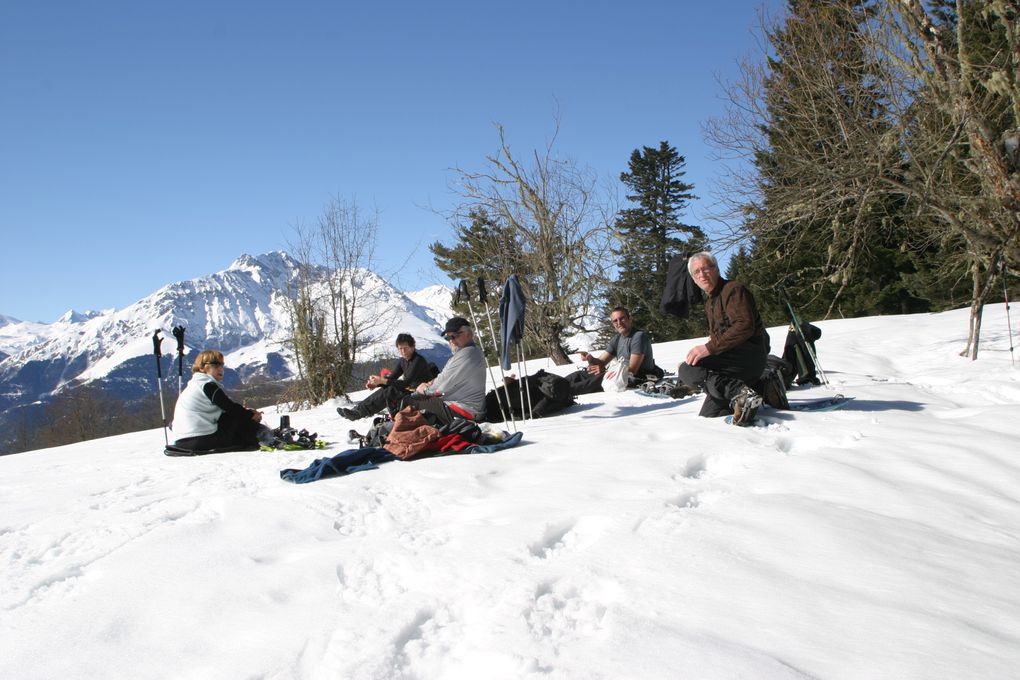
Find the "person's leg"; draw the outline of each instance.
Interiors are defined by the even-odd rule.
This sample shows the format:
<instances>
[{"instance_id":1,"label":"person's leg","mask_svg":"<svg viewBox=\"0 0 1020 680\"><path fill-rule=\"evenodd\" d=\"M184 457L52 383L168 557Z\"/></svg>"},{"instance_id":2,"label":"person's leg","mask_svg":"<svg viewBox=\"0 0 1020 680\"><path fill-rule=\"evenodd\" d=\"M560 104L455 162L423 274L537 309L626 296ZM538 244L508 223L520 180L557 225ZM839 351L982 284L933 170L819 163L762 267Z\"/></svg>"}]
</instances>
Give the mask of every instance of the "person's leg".
<instances>
[{"instance_id":1,"label":"person's leg","mask_svg":"<svg viewBox=\"0 0 1020 680\"><path fill-rule=\"evenodd\" d=\"M602 391L602 380L603 376L600 374L591 374L584 370L579 370L564 377L570 385L571 394L574 396Z\"/></svg>"},{"instance_id":2,"label":"person's leg","mask_svg":"<svg viewBox=\"0 0 1020 680\"><path fill-rule=\"evenodd\" d=\"M408 393L397 387L389 385L376 389L363 400L352 407L338 407L337 412L342 416L350 420L358 420L369 417L384 410L394 411L399 401Z\"/></svg>"},{"instance_id":3,"label":"person's leg","mask_svg":"<svg viewBox=\"0 0 1020 680\"><path fill-rule=\"evenodd\" d=\"M699 415L705 417L720 417L733 413L732 402L747 384L753 384L759 379L765 363L765 356L760 346L746 344L730 351L705 357L694 367L683 362L678 368L678 380L689 386L702 389L705 393L706 397Z\"/></svg>"},{"instance_id":4,"label":"person's leg","mask_svg":"<svg viewBox=\"0 0 1020 680\"><path fill-rule=\"evenodd\" d=\"M260 440L261 428L265 428L264 432L269 432L269 428L254 420L246 414L240 417L232 418L225 412L218 420L217 434L219 435L232 446L258 447Z\"/></svg>"},{"instance_id":5,"label":"person's leg","mask_svg":"<svg viewBox=\"0 0 1020 680\"><path fill-rule=\"evenodd\" d=\"M398 406L397 411L409 405L413 406L424 413L433 416L436 421L434 425L440 426L449 424L453 419L454 415L449 409L440 396L432 395L425 395L417 393L410 393L403 397ZM433 418L425 418L431 421Z\"/></svg>"},{"instance_id":6,"label":"person's leg","mask_svg":"<svg viewBox=\"0 0 1020 680\"><path fill-rule=\"evenodd\" d=\"M179 439L174 442L174 445L179 448L199 452L227 448L231 445L231 440L219 433L212 433L214 434Z\"/></svg>"}]
</instances>

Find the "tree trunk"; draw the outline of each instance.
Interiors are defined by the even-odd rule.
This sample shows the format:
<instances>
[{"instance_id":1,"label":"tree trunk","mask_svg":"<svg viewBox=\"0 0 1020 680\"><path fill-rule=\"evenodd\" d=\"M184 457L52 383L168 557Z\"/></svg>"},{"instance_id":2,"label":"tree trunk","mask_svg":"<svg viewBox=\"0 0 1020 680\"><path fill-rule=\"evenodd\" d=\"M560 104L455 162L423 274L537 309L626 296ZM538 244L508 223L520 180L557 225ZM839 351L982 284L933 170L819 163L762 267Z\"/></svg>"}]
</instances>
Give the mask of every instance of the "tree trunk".
<instances>
[{"instance_id":1,"label":"tree trunk","mask_svg":"<svg viewBox=\"0 0 1020 680\"><path fill-rule=\"evenodd\" d=\"M986 268L987 276L982 277L981 262L980 258L975 258L973 268L973 279L974 283L969 320L969 332L967 345L961 356L970 356L971 360L976 360L978 356L981 325L984 306L993 288L996 279L994 267ZM991 259L993 263L997 261L999 254L995 254Z\"/></svg>"}]
</instances>

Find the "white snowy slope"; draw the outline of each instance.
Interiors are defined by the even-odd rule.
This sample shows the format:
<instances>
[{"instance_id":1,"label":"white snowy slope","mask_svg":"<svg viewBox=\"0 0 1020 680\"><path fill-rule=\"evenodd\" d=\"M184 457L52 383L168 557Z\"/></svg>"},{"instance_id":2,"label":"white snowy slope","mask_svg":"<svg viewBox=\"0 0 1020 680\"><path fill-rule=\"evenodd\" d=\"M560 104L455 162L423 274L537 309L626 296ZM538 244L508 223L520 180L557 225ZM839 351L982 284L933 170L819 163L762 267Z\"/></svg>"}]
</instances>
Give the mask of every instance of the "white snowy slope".
<instances>
[{"instance_id":1,"label":"white snowy slope","mask_svg":"<svg viewBox=\"0 0 1020 680\"><path fill-rule=\"evenodd\" d=\"M0 677L24 680L62 678L467 679L877 679L1016 678L1020 664L1020 460L1017 441L1020 370L1012 366L1003 305L986 308L980 360L961 359L967 311L822 322L821 359L836 390L856 397L846 409L828 413L770 412L764 428L739 428L696 417L701 398L662 400L629 393L588 395L561 415L523 425L524 444L502 452L390 463L348 476L296 486L280 481L280 468L303 468L324 452L240 453L187 459L163 457L163 431L157 430L0 458ZM328 406L291 414L292 422L334 442L326 456L341 452L348 425ZM655 346L659 365L672 367L697 340ZM795 400L829 393L819 386L790 392Z\"/></svg>"}]
</instances>

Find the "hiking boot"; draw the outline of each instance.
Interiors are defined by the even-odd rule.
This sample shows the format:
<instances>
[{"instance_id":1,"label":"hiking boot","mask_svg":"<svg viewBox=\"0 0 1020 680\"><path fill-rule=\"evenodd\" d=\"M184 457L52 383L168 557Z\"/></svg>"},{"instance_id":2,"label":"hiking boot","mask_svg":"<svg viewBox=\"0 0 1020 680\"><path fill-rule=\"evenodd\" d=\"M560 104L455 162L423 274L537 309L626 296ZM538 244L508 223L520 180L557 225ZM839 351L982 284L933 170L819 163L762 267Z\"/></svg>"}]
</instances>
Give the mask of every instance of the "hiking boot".
<instances>
[{"instance_id":1,"label":"hiking boot","mask_svg":"<svg viewBox=\"0 0 1020 680\"><path fill-rule=\"evenodd\" d=\"M670 388L666 393L674 399L680 399L698 394L702 391L696 387L692 387L682 383L678 383Z\"/></svg>"},{"instance_id":2,"label":"hiking boot","mask_svg":"<svg viewBox=\"0 0 1020 680\"><path fill-rule=\"evenodd\" d=\"M758 409L762 403L762 398L750 387L744 386L733 400L731 400L730 406L733 410L732 424L740 426L748 426L752 424L756 416Z\"/></svg>"},{"instance_id":3,"label":"hiking boot","mask_svg":"<svg viewBox=\"0 0 1020 680\"><path fill-rule=\"evenodd\" d=\"M354 421L355 420L360 420L363 416L354 409L343 407L337 407L337 413L346 419Z\"/></svg>"}]
</instances>

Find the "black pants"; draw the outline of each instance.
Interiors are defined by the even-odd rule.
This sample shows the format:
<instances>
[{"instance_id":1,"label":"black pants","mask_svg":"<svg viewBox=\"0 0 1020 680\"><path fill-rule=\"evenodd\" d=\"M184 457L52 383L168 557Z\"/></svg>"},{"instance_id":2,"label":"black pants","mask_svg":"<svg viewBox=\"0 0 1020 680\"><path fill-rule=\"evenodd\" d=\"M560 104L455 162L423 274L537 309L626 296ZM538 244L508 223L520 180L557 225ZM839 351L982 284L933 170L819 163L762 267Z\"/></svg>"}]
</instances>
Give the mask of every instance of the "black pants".
<instances>
[{"instance_id":1,"label":"black pants","mask_svg":"<svg viewBox=\"0 0 1020 680\"><path fill-rule=\"evenodd\" d=\"M678 368L678 380L688 386L701 388L705 391L706 397L699 415L705 417L718 417L731 414L730 402L745 385L753 385L759 381L766 365L767 348L763 345L749 342L717 355L710 355L704 358L695 367L683 362Z\"/></svg>"},{"instance_id":2,"label":"black pants","mask_svg":"<svg viewBox=\"0 0 1020 680\"><path fill-rule=\"evenodd\" d=\"M412 405L422 412L432 415L439 425L449 424L456 414L450 410L441 397L433 395L426 395L415 392L409 392L394 386L388 385L377 389L357 405L354 409L361 417L368 417L385 410L392 415L408 405Z\"/></svg>"},{"instance_id":3,"label":"black pants","mask_svg":"<svg viewBox=\"0 0 1020 680\"><path fill-rule=\"evenodd\" d=\"M258 432L264 426L249 417L230 418L225 411L218 420L216 432L208 435L179 439L174 443L178 447L195 451L228 450L254 450L259 448Z\"/></svg>"},{"instance_id":4,"label":"black pants","mask_svg":"<svg viewBox=\"0 0 1020 680\"><path fill-rule=\"evenodd\" d=\"M353 408L361 417L369 417L384 410L395 414L402 399L410 394L405 390L392 385L386 385L375 390Z\"/></svg>"}]
</instances>

